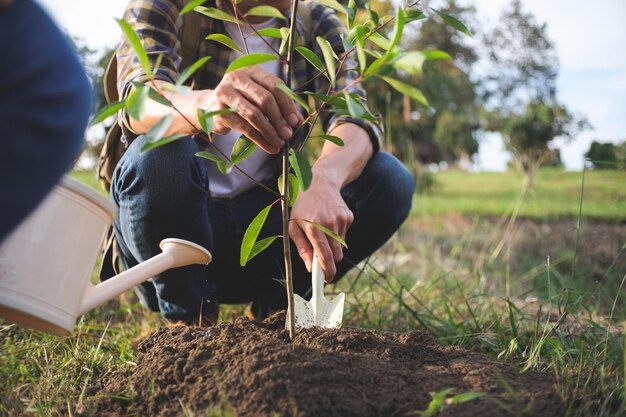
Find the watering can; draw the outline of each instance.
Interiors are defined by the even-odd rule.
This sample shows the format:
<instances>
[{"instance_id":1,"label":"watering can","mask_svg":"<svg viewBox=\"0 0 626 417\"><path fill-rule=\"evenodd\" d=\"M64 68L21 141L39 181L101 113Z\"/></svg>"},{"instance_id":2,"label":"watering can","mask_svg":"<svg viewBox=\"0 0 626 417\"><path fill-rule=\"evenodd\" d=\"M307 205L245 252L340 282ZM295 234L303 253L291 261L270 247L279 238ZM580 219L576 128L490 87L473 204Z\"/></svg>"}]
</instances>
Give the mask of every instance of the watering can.
<instances>
[{"instance_id":1,"label":"watering can","mask_svg":"<svg viewBox=\"0 0 626 417\"><path fill-rule=\"evenodd\" d=\"M90 283L90 277L100 253L107 230L115 219L116 209L111 203L89 188L66 176L61 181L36 209L0 244L0 318L28 327L54 334L68 334L72 332L78 317L97 306L131 288L168 269L194 264L208 264L211 260L210 252L198 245L181 239L165 239L160 243L161 253L110 279L97 285Z\"/></svg>"},{"instance_id":2,"label":"watering can","mask_svg":"<svg viewBox=\"0 0 626 417\"><path fill-rule=\"evenodd\" d=\"M324 272L319 261L318 255L314 253L312 265L312 298L308 301L294 293L294 314L295 327L300 328L320 327L323 328L340 328L342 323L345 295L345 293L341 293L332 300L326 299L324 295ZM289 325L288 321L285 326L287 329Z\"/></svg>"}]
</instances>

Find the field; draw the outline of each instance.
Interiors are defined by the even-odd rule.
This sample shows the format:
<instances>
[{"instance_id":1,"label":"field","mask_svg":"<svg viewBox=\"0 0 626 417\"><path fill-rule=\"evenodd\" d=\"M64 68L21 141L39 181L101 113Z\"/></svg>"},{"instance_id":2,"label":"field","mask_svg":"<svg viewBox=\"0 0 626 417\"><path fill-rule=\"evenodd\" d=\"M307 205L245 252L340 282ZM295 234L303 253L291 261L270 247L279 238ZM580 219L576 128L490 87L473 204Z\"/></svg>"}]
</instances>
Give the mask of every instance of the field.
<instances>
[{"instance_id":1,"label":"field","mask_svg":"<svg viewBox=\"0 0 626 417\"><path fill-rule=\"evenodd\" d=\"M626 173L593 171L582 173L542 170L532 191L520 195L521 178L514 173L498 174L448 171L432 175L433 187L426 193L415 195L414 212L395 238L332 290L348 292L344 324L348 335L303 335L294 348L271 349L277 328L255 326L240 319L245 306L224 307L221 318L224 323L207 339L205 329L168 327L158 315L144 311L130 292L83 316L72 336L58 338L0 323L0 415L99 415L116 403L129 415L145 415L159 398L168 398L167 415L195 416L254 415L268 405L257 395L258 403L243 402L250 392L268 393L278 398L291 387L275 383L290 380L295 388L299 376L312 385L311 372L294 374L286 367L283 351L308 364L298 352L317 358L316 366L325 368L331 385L337 362L311 352L321 346L341 359L357 351L367 356L349 356L352 366L373 372L378 365L365 361L373 355L385 359L384 373L398 377L387 381L393 388L408 380L402 369L419 369L421 393L415 415L471 415L470 410L487 415L541 415L622 416L626 411L625 357L623 324L626 312L623 283L626 278ZM214 401L198 403L198 393L185 392L170 379L169 385L160 385L180 368L177 349L196 337L204 340L193 364L204 372L187 371ZM250 340L263 343L275 366L264 369L264 379L247 366L220 362L219 349L259 362L259 351L249 352ZM313 415L324 404L318 401L298 410L300 403L275 406L274 410L291 410L278 415ZM408 415L393 404L381 404L382 396L376 406L381 415ZM242 391L240 396L223 400L224 385L233 390L257 383L255 391ZM420 362L411 366L406 346L415 348ZM362 381L345 374L345 384L361 387ZM74 173L80 179L94 184L93 173ZM383 390L382 374L366 374ZM332 397L335 405L353 397L343 393ZM361 403L355 403L342 415L357 415ZM391 389L387 395L401 401L400 389ZM479 377L487 370L494 376L492 382ZM209 367L205 352L214 352ZM463 378L454 375L452 368L463 372ZM368 346L357 345L361 338L368 341ZM276 373L279 366L288 373Z\"/></svg>"}]
</instances>

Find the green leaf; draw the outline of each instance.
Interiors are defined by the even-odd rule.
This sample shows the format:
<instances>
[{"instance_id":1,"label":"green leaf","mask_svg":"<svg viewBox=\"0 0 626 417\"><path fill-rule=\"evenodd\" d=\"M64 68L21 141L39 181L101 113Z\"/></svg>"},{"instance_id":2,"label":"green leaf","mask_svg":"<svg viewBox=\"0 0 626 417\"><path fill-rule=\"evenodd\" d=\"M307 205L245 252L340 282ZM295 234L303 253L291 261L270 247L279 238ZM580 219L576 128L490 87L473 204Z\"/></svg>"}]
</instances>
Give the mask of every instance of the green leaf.
<instances>
[{"instance_id":1,"label":"green leaf","mask_svg":"<svg viewBox=\"0 0 626 417\"><path fill-rule=\"evenodd\" d=\"M272 17L280 19L286 20L284 14L276 8L272 6L264 5L260 5L262 6L257 6L250 9L246 14L246 16L255 16Z\"/></svg>"},{"instance_id":2,"label":"green leaf","mask_svg":"<svg viewBox=\"0 0 626 417\"><path fill-rule=\"evenodd\" d=\"M278 39L282 38L281 32L279 28L266 28L256 31L254 34L258 36L270 37Z\"/></svg>"},{"instance_id":3,"label":"green leaf","mask_svg":"<svg viewBox=\"0 0 626 417\"><path fill-rule=\"evenodd\" d=\"M179 16L181 16L193 10L197 7L200 6L208 0L190 0L183 8L179 14Z\"/></svg>"},{"instance_id":4,"label":"green leaf","mask_svg":"<svg viewBox=\"0 0 626 417\"><path fill-rule=\"evenodd\" d=\"M150 62L147 54L138 36L129 23L124 20L120 19L116 19L124 35L130 44L138 58L145 72L148 77L152 77L152 71L150 66Z\"/></svg>"},{"instance_id":5,"label":"green leaf","mask_svg":"<svg viewBox=\"0 0 626 417\"><path fill-rule=\"evenodd\" d=\"M422 19L426 18L426 16L422 10L417 9L413 8L405 9L406 13L406 19L405 23L407 23L418 20L422 20Z\"/></svg>"},{"instance_id":6,"label":"green leaf","mask_svg":"<svg viewBox=\"0 0 626 417\"><path fill-rule=\"evenodd\" d=\"M340 3L336 0L318 0L318 2L339 12L347 15L347 11L345 7Z\"/></svg>"},{"instance_id":7,"label":"green leaf","mask_svg":"<svg viewBox=\"0 0 626 417\"><path fill-rule=\"evenodd\" d=\"M199 59L194 63L183 71L176 82L176 85L179 86L183 85L186 80L190 77L212 57L207 56Z\"/></svg>"},{"instance_id":8,"label":"green leaf","mask_svg":"<svg viewBox=\"0 0 626 417\"><path fill-rule=\"evenodd\" d=\"M296 200L299 192L299 183L296 176L289 172L289 194L288 207L292 207ZM278 180L278 187L280 195L284 195L283 190L283 178L282 173Z\"/></svg>"},{"instance_id":9,"label":"green leaf","mask_svg":"<svg viewBox=\"0 0 626 417\"><path fill-rule=\"evenodd\" d=\"M189 86L181 85L176 85L168 83L164 83L166 84L162 84L160 88L164 91L170 92L182 95L188 95L190 94L192 90Z\"/></svg>"},{"instance_id":10,"label":"green leaf","mask_svg":"<svg viewBox=\"0 0 626 417\"><path fill-rule=\"evenodd\" d=\"M369 2L366 2L365 6L369 14L369 16L372 22L375 26L378 26L379 24L379 16L377 12L372 9Z\"/></svg>"},{"instance_id":11,"label":"green leaf","mask_svg":"<svg viewBox=\"0 0 626 417\"><path fill-rule=\"evenodd\" d=\"M255 243L252 248L248 257L247 261L251 260L252 259L272 244L279 236L273 236L271 237L265 238L256 242Z\"/></svg>"},{"instance_id":12,"label":"green leaf","mask_svg":"<svg viewBox=\"0 0 626 417\"><path fill-rule=\"evenodd\" d=\"M319 46L320 46L326 65L327 73L331 81L331 85L335 85L336 71L336 67L335 62L336 56L329 42L325 38L318 36L316 39Z\"/></svg>"},{"instance_id":13,"label":"green leaf","mask_svg":"<svg viewBox=\"0 0 626 417\"><path fill-rule=\"evenodd\" d=\"M388 52L391 48L391 41L383 36L376 32L374 32L367 38L380 48Z\"/></svg>"},{"instance_id":14,"label":"green leaf","mask_svg":"<svg viewBox=\"0 0 626 417\"><path fill-rule=\"evenodd\" d=\"M317 229L321 231L332 238L336 240L343 246L347 249L347 245L344 239L331 230L317 223L312 222L304 219L300 219L303 221L310 224Z\"/></svg>"},{"instance_id":15,"label":"green leaf","mask_svg":"<svg viewBox=\"0 0 626 417\"><path fill-rule=\"evenodd\" d=\"M400 55L397 59L394 60L392 64L394 68L404 71L410 74L417 75L422 75L423 63L425 62L426 58L425 54L419 51L412 51Z\"/></svg>"},{"instance_id":16,"label":"green leaf","mask_svg":"<svg viewBox=\"0 0 626 417\"><path fill-rule=\"evenodd\" d=\"M427 60L451 60L452 58L449 54L443 51L435 50L428 50L426 51L422 51L424 55Z\"/></svg>"},{"instance_id":17,"label":"green leaf","mask_svg":"<svg viewBox=\"0 0 626 417\"><path fill-rule=\"evenodd\" d=\"M125 106L126 110L132 118L136 120L140 120L143 118L144 108L144 104L145 100L148 96L150 89L150 87L146 85L142 85L141 87L135 87L128 96L126 100Z\"/></svg>"},{"instance_id":18,"label":"green leaf","mask_svg":"<svg viewBox=\"0 0 626 417\"><path fill-rule=\"evenodd\" d=\"M172 107L172 104L160 93L155 89L151 87L149 91L148 97L153 100L159 103L168 107Z\"/></svg>"},{"instance_id":19,"label":"green leaf","mask_svg":"<svg viewBox=\"0 0 626 417\"><path fill-rule=\"evenodd\" d=\"M217 42L227 47L240 53L243 53L239 47L234 41L233 39L226 35L219 33L214 33L216 34L212 34L208 35L205 39Z\"/></svg>"},{"instance_id":20,"label":"green leaf","mask_svg":"<svg viewBox=\"0 0 626 417\"><path fill-rule=\"evenodd\" d=\"M310 185L312 178L312 174L311 167L306 157L303 153L291 149L289 152L289 160L294 170L299 183L300 190L306 191Z\"/></svg>"},{"instance_id":21,"label":"green leaf","mask_svg":"<svg viewBox=\"0 0 626 417\"><path fill-rule=\"evenodd\" d=\"M331 96L318 93L309 92L305 92L305 94L314 97L315 99L325 103L327 103L339 109L346 110L347 112L347 102L343 96Z\"/></svg>"},{"instance_id":22,"label":"green leaf","mask_svg":"<svg viewBox=\"0 0 626 417\"><path fill-rule=\"evenodd\" d=\"M257 147L257 144L252 141L244 135L242 135L236 141L231 152L230 158L232 163L236 164L244 160L252 154Z\"/></svg>"},{"instance_id":23,"label":"green leaf","mask_svg":"<svg viewBox=\"0 0 626 417\"><path fill-rule=\"evenodd\" d=\"M480 392L467 392L469 393L465 393L459 394L454 396L447 401L452 404L456 404L465 402L486 396L486 393Z\"/></svg>"},{"instance_id":24,"label":"green leaf","mask_svg":"<svg viewBox=\"0 0 626 417\"><path fill-rule=\"evenodd\" d=\"M390 60L392 55L387 55L387 54L378 58L373 62L369 65L369 66L365 71L365 75L369 75L373 74L377 71L389 60Z\"/></svg>"},{"instance_id":25,"label":"green leaf","mask_svg":"<svg viewBox=\"0 0 626 417\"><path fill-rule=\"evenodd\" d=\"M236 112L236 110L231 108L218 110L214 111L208 111L203 109L197 108L197 117L201 127L204 132L208 134L211 133L213 125L212 120L214 116L219 115Z\"/></svg>"},{"instance_id":26,"label":"green leaf","mask_svg":"<svg viewBox=\"0 0 626 417\"><path fill-rule=\"evenodd\" d=\"M165 134L171 125L173 121L173 115L169 114L159 120L156 124L151 127L146 135L147 142L154 142L162 138Z\"/></svg>"},{"instance_id":27,"label":"green leaf","mask_svg":"<svg viewBox=\"0 0 626 417\"><path fill-rule=\"evenodd\" d=\"M224 160L217 162L217 166L220 172L224 174L224 175L228 175L232 170L234 166L231 162Z\"/></svg>"},{"instance_id":28,"label":"green leaf","mask_svg":"<svg viewBox=\"0 0 626 417\"><path fill-rule=\"evenodd\" d=\"M356 12L357 6L355 0L349 0L348 4L348 8L346 9L347 17L347 26L348 28L352 28L356 16Z\"/></svg>"},{"instance_id":29,"label":"green leaf","mask_svg":"<svg viewBox=\"0 0 626 417\"><path fill-rule=\"evenodd\" d=\"M388 77L380 77L384 80L395 89L400 92L407 95L415 100L419 103L426 107L430 107L428 101L422 92L418 89L412 86L398 80Z\"/></svg>"},{"instance_id":30,"label":"green leaf","mask_svg":"<svg viewBox=\"0 0 626 417\"><path fill-rule=\"evenodd\" d=\"M325 68L322 62L317 55L307 48L302 46L298 46L294 49L299 53L308 61L322 73L325 73Z\"/></svg>"},{"instance_id":31,"label":"green leaf","mask_svg":"<svg viewBox=\"0 0 626 417\"><path fill-rule=\"evenodd\" d=\"M308 114L309 110L309 107L307 102L301 97L294 92L288 87L283 83L278 83L280 84L275 85L280 89L286 93L304 109Z\"/></svg>"},{"instance_id":32,"label":"green leaf","mask_svg":"<svg viewBox=\"0 0 626 417\"><path fill-rule=\"evenodd\" d=\"M344 96L346 99L349 114L353 117L359 119L365 116L366 112L364 108L361 103L356 100L353 96L346 91L344 91Z\"/></svg>"},{"instance_id":33,"label":"green leaf","mask_svg":"<svg viewBox=\"0 0 626 417\"><path fill-rule=\"evenodd\" d=\"M266 53L260 53L258 54L251 54L242 56L236 59L230 64L226 70L226 74L227 73L243 68L251 66L278 59L275 55Z\"/></svg>"},{"instance_id":34,"label":"green leaf","mask_svg":"<svg viewBox=\"0 0 626 417\"><path fill-rule=\"evenodd\" d=\"M290 33L289 29L285 27L280 27L279 31L281 35L281 43L279 47L279 55L284 56L288 55L289 37ZM297 38L297 34L296 32L296 36Z\"/></svg>"},{"instance_id":35,"label":"green leaf","mask_svg":"<svg viewBox=\"0 0 626 417\"><path fill-rule=\"evenodd\" d=\"M394 25L393 34L391 38L390 48L388 50L388 54L395 47L398 45L402 37L405 23L406 19L406 11L402 7L398 7L396 14L396 17Z\"/></svg>"},{"instance_id":36,"label":"green leaf","mask_svg":"<svg viewBox=\"0 0 626 417\"><path fill-rule=\"evenodd\" d=\"M457 19L445 13L433 8L428 8L437 14L442 20L459 31L471 37L473 36L467 27L461 22Z\"/></svg>"},{"instance_id":37,"label":"green leaf","mask_svg":"<svg viewBox=\"0 0 626 417\"><path fill-rule=\"evenodd\" d=\"M233 16L217 8L211 7L198 6L194 8L195 11L214 19L225 21L233 23L239 23L237 19Z\"/></svg>"},{"instance_id":38,"label":"green leaf","mask_svg":"<svg viewBox=\"0 0 626 417\"><path fill-rule=\"evenodd\" d=\"M331 142L337 145L338 146L344 146L345 144L343 140L337 136L325 134L321 134L308 138L311 139L321 138L323 139Z\"/></svg>"},{"instance_id":39,"label":"green leaf","mask_svg":"<svg viewBox=\"0 0 626 417\"><path fill-rule=\"evenodd\" d=\"M343 34L340 35L342 41L342 45L343 47L345 52L350 52L354 47L354 46Z\"/></svg>"},{"instance_id":40,"label":"green leaf","mask_svg":"<svg viewBox=\"0 0 626 417\"><path fill-rule=\"evenodd\" d=\"M200 151L195 154L195 156L210 160L217 163L222 162L229 162L224 159L224 158L209 151Z\"/></svg>"},{"instance_id":41,"label":"green leaf","mask_svg":"<svg viewBox=\"0 0 626 417\"><path fill-rule=\"evenodd\" d=\"M366 63L366 58L364 50L364 46L366 31L362 24L355 27L355 41L357 56L361 72L365 71Z\"/></svg>"},{"instance_id":42,"label":"green leaf","mask_svg":"<svg viewBox=\"0 0 626 417\"><path fill-rule=\"evenodd\" d=\"M269 212L273 205L271 203L257 214L248 227L242 240L240 255L240 265L244 267L249 260L252 250L260 232L268 216Z\"/></svg>"},{"instance_id":43,"label":"green leaf","mask_svg":"<svg viewBox=\"0 0 626 417\"><path fill-rule=\"evenodd\" d=\"M167 136L153 142L145 142L143 146L139 149L143 152L149 150L162 146L180 139L184 137L190 136L186 134L174 134L176 135Z\"/></svg>"},{"instance_id":44,"label":"green leaf","mask_svg":"<svg viewBox=\"0 0 626 417\"><path fill-rule=\"evenodd\" d=\"M125 107L125 101L119 101L108 104L104 107L94 114L91 119L89 124L92 126L103 121L112 115L116 114L120 110Z\"/></svg>"}]
</instances>

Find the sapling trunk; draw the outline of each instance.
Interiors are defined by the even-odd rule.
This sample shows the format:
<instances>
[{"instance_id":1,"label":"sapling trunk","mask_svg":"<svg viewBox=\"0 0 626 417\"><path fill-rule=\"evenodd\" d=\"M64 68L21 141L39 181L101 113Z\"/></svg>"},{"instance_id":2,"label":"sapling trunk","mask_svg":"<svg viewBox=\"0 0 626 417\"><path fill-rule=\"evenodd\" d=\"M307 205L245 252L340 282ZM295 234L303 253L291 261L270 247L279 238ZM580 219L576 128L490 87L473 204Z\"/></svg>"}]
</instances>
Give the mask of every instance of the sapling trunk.
<instances>
[{"instance_id":1,"label":"sapling trunk","mask_svg":"<svg viewBox=\"0 0 626 417\"><path fill-rule=\"evenodd\" d=\"M289 325L289 334L290 340L293 340L295 333L294 298L292 270L289 229L289 173L290 169L289 158L290 145L287 141L282 150L282 180L283 194L281 204L283 243L285 270L286 286L288 302L288 309L287 318ZM289 35L287 57L286 86L291 87L292 70L292 63L296 31L295 26L298 7L298 0L292 0L291 7L291 19L289 31Z\"/></svg>"}]
</instances>

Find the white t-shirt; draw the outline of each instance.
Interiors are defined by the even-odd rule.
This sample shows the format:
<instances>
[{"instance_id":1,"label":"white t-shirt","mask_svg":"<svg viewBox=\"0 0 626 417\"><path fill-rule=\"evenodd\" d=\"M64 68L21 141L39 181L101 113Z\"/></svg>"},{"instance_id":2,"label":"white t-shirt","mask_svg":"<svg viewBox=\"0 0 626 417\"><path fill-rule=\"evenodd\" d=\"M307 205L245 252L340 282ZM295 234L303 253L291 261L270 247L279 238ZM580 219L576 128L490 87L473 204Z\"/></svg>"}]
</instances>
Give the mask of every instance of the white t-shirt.
<instances>
[{"instance_id":1,"label":"white t-shirt","mask_svg":"<svg viewBox=\"0 0 626 417\"><path fill-rule=\"evenodd\" d=\"M222 174L214 161L206 160L209 175L210 191L212 195L227 198L232 198L257 185L237 169L233 168L229 174ZM278 51L281 42L278 38L264 37L265 41L258 36L246 25L241 24L241 33L237 24L229 22L223 22L228 36L233 39L242 51L246 51L242 35L245 39L249 53L274 53L271 47ZM275 171L275 166L268 154L258 147L249 157L236 165L243 171L258 181L270 180ZM227 135L213 135L213 145L219 148L225 155L230 156L234 144L242 133L232 130ZM273 75L280 76L280 63L278 59L260 64L261 68ZM253 26L257 31L264 28L272 28L279 27L277 19L273 18L265 22ZM231 62L243 54L233 50L231 54Z\"/></svg>"}]
</instances>

